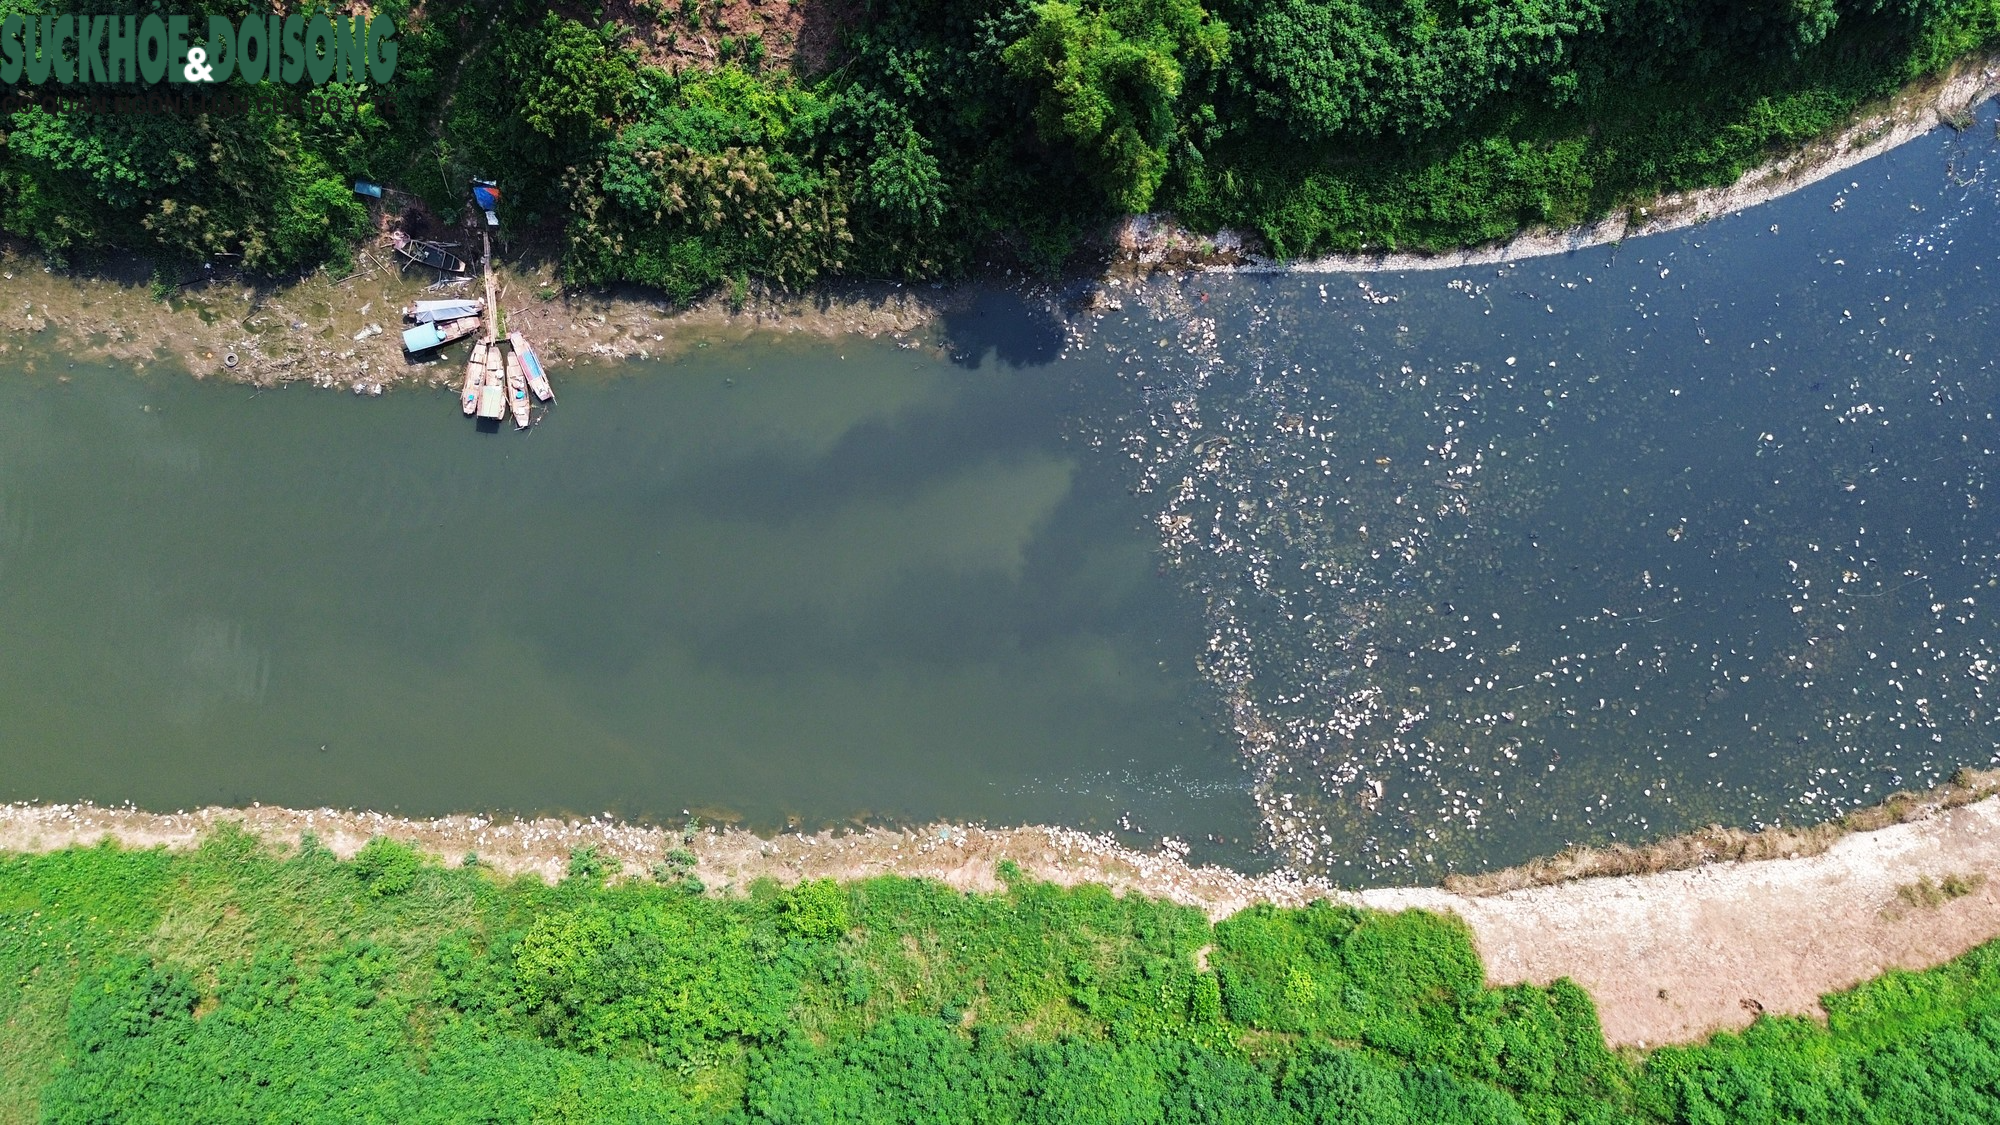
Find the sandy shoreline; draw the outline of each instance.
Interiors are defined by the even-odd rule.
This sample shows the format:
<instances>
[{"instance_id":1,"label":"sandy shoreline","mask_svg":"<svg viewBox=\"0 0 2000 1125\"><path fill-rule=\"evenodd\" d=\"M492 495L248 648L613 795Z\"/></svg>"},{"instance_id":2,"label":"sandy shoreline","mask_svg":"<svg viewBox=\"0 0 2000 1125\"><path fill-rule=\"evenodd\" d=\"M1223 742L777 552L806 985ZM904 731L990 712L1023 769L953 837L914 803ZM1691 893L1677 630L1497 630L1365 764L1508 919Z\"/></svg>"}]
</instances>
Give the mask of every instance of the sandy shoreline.
<instances>
[{"instance_id":1,"label":"sandy shoreline","mask_svg":"<svg viewBox=\"0 0 2000 1125\"><path fill-rule=\"evenodd\" d=\"M321 273L283 286L236 280L188 279L162 299L153 293L145 264L126 260L87 274L58 273L19 249L0 253L0 353L23 351L28 372L62 377L75 362L108 362L264 386L295 383L372 395L394 387L457 388L463 348L413 362L399 348L400 307L415 298L473 291L473 284L432 292L426 272L405 268L385 244L364 246L346 277ZM1158 215L1129 218L1111 237L1105 275L1166 271L1361 272L1450 269L1532 258L1683 228L1794 191L1921 136L1943 118L2000 92L2000 53L1971 59L1862 112L1841 132L1751 171L1732 185L1662 197L1643 209L1567 230L1528 230L1506 242L1438 254L1384 253L1279 261L1258 256L1240 234L1197 235ZM561 289L551 256L533 247L501 246L497 274L509 327L526 332L562 377L623 359L668 359L690 348L768 333L891 338L908 347L939 347L935 324L974 295L979 286L882 282L831 283L802 293L755 291L740 303L718 295L685 310L642 291L578 292Z\"/></svg>"},{"instance_id":2,"label":"sandy shoreline","mask_svg":"<svg viewBox=\"0 0 2000 1125\"><path fill-rule=\"evenodd\" d=\"M1899 896L1899 888L1952 875L2000 875L2000 797L1954 808L1938 808L1891 827L1843 836L1819 855L1714 864L1654 874L1583 879L1480 897L1420 887L1345 891L1285 872L1257 876L1183 863L1184 848L1169 839L1153 854L1123 848L1110 838L1062 828L941 825L762 838L741 829L704 828L693 836L697 878L721 894L761 877L859 879L884 874L931 878L964 890L998 890L997 864L1010 859L1032 877L1064 885L1098 883L1194 906L1218 919L1260 901L1292 906L1325 896L1380 909L1420 908L1454 913L1468 921L1494 984L1574 979L1596 998L1610 1042L1638 1047L1688 1041L1749 1024L1759 1011L1819 1015L1818 997L1893 969L1934 966L2000 934L2000 886L1990 880L1969 895L1935 907L1912 907ZM509 820L470 815L417 819L331 809L211 808L169 815L83 804L0 804L0 851L35 852L114 841L128 847L189 847L224 824L236 824L272 843L292 845L307 831L339 855L350 856L377 834L405 840L455 866L470 852L501 875L560 879L572 850L593 845L639 879L684 839L681 832L597 818Z\"/></svg>"}]
</instances>

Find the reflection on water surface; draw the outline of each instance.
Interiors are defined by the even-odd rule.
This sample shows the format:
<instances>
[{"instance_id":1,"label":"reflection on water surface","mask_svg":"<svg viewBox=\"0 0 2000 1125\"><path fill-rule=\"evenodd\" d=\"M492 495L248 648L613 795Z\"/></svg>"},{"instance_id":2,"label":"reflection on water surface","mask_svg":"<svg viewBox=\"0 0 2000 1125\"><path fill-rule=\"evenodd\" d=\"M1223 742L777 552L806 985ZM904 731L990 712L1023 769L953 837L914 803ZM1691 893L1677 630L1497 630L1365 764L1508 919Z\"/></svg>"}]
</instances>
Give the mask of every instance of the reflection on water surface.
<instances>
[{"instance_id":1,"label":"reflection on water surface","mask_svg":"<svg viewBox=\"0 0 2000 1125\"><path fill-rule=\"evenodd\" d=\"M1144 406L1100 435L1131 458L1174 566L1208 607L1204 672L1225 694L1277 849L1309 870L1367 877L1509 862L1581 839L1654 836L1708 822L1816 818L1995 758L1993 599L2000 598L2000 529L1986 492L1999 444L1993 275L2000 267L1992 127L1942 134L1795 196L1685 233L1498 268L1366 277L1300 274L1142 282L1089 333L1088 350L1119 372Z\"/></svg>"}]
</instances>

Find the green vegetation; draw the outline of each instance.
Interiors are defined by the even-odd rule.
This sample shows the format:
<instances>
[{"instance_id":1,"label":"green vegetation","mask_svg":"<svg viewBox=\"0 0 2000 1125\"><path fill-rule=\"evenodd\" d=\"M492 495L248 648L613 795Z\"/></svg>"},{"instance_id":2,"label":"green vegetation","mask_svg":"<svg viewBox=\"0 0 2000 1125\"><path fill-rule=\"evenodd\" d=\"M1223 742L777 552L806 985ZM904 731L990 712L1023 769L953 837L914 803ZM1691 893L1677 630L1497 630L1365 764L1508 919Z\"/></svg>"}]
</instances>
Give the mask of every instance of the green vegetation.
<instances>
[{"instance_id":1,"label":"green vegetation","mask_svg":"<svg viewBox=\"0 0 2000 1125\"><path fill-rule=\"evenodd\" d=\"M581 851L561 885L499 880L485 867L445 869L386 839L344 864L311 841L285 855L225 830L191 854L102 848L0 858L0 1064L0 1121L248 1121L832 1123L1098 1122L1521 1125L1532 1123L1871 1123L2000 1120L2000 943L1927 973L1895 973L1827 1001L1829 1024L1766 1016L1744 1033L1640 1056L1606 1051L1590 999L1574 986L1488 988L1462 925L1420 911L1386 915L1321 904L1303 910L1253 909L1212 927L1199 912L1096 888L1056 889L1004 867L1005 893L973 896L907 878L751 886L746 895L710 896L688 886L678 857L663 864L673 883L616 881L605 857Z\"/></svg>"},{"instance_id":2,"label":"green vegetation","mask_svg":"<svg viewBox=\"0 0 2000 1125\"><path fill-rule=\"evenodd\" d=\"M1984 874L1954 874L1947 875L1941 880L1934 880L1929 875L1921 876L1917 881L1897 887L1897 895L1900 901L1911 907L1934 909L1948 902L1968 895L1984 886L1987 880Z\"/></svg>"},{"instance_id":3,"label":"green vegetation","mask_svg":"<svg viewBox=\"0 0 2000 1125\"><path fill-rule=\"evenodd\" d=\"M142 251L179 267L217 259L270 275L343 259L370 219L348 187L356 176L394 184L447 222L462 215L468 175L499 177L510 222L559 234L571 283L643 282L682 300L756 278L793 287L830 275L924 277L958 274L997 252L1045 270L1059 265L1119 214L1164 207L1195 226L1252 229L1279 255L1371 248L1435 248L1502 237L1528 223L1571 223L1639 204L1660 192L1728 181L1765 156L1838 126L1855 107L2000 38L2000 0L1213 0L878 0L827 16L842 29L830 52L792 55L804 11L826 0L755 0L746 11L692 0L643 0L629 9L641 28L512 0L387 0L373 8L402 26L398 71L386 89L330 84L290 101L263 87L244 116L120 114L31 105L0 120L0 226L60 258L112 246ZM0 13L107 9L73 0L0 0ZM244 0L203 0L192 12L241 16Z\"/></svg>"}]
</instances>

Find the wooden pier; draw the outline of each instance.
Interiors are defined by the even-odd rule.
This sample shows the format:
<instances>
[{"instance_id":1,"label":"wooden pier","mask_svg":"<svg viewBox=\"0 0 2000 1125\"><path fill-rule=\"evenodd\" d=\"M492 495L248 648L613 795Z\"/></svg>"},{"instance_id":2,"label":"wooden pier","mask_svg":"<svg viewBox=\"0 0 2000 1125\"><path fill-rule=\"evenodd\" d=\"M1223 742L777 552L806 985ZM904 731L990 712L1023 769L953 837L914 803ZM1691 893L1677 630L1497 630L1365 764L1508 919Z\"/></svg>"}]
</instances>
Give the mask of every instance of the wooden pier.
<instances>
[{"instance_id":1,"label":"wooden pier","mask_svg":"<svg viewBox=\"0 0 2000 1125\"><path fill-rule=\"evenodd\" d=\"M490 233L482 228L482 256L481 260L485 294L486 339L491 345L500 339L500 312L496 297L495 283L491 263Z\"/></svg>"}]
</instances>

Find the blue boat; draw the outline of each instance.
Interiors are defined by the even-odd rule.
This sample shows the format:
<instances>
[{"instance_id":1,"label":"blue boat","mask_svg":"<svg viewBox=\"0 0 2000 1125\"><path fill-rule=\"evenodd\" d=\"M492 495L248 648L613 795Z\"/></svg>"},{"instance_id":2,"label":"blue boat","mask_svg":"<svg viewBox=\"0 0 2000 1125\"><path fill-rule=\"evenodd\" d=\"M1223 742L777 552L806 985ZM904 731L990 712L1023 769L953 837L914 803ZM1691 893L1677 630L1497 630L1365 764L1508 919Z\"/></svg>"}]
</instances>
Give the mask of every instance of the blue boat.
<instances>
[{"instance_id":1,"label":"blue boat","mask_svg":"<svg viewBox=\"0 0 2000 1125\"><path fill-rule=\"evenodd\" d=\"M525 337L519 331L509 333L508 338L523 367L526 382L538 399L545 402L553 400L553 394L545 371L537 355Z\"/></svg>"},{"instance_id":2,"label":"blue boat","mask_svg":"<svg viewBox=\"0 0 2000 1125\"><path fill-rule=\"evenodd\" d=\"M403 332L403 344L406 351L413 354L434 349L467 337L478 331L482 323L481 317L473 316L442 322L420 324Z\"/></svg>"}]
</instances>

